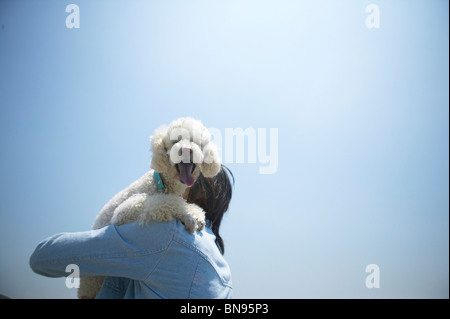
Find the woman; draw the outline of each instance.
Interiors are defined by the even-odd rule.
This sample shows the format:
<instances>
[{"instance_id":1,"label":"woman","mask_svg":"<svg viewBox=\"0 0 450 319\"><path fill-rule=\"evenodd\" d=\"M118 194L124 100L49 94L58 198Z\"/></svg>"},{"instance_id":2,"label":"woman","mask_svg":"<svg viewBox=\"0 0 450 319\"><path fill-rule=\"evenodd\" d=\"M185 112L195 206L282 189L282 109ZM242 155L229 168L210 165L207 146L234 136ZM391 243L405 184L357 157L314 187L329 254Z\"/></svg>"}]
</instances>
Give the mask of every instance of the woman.
<instances>
[{"instance_id":1,"label":"woman","mask_svg":"<svg viewBox=\"0 0 450 319\"><path fill-rule=\"evenodd\" d=\"M214 178L199 177L195 183L183 196L186 200L203 208L206 213L207 225L203 231L190 234L186 231L183 224L177 220L162 223L154 222L142 227L137 222L119 226L111 225L98 230L82 232L57 234L40 243L30 258L30 266L36 273L50 277L67 276L66 267L70 264L78 265L81 276L107 276L97 298L125 298L129 299L146 298L231 298L232 292L231 273L228 265L222 255L224 251L224 243L218 231L224 214L227 210L232 194L231 184L228 174L233 175L224 165L220 171Z\"/></svg>"}]
</instances>

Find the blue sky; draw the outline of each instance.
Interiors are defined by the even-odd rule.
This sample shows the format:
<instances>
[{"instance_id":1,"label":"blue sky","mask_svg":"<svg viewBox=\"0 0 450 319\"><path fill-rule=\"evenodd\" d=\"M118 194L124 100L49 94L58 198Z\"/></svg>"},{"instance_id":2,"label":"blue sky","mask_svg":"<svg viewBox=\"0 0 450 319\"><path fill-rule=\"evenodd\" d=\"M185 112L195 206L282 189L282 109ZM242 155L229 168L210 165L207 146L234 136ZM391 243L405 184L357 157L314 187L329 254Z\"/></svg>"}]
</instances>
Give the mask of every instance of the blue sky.
<instances>
[{"instance_id":1,"label":"blue sky","mask_svg":"<svg viewBox=\"0 0 450 319\"><path fill-rule=\"evenodd\" d=\"M28 258L40 240L58 232L89 230L99 210L112 196L145 173L150 164L149 139L156 127L183 116L192 116L225 135L226 128L278 129L278 170L273 174L259 174L260 163L226 163L236 177L233 200L222 227L227 259L232 269L235 298L449 298L449 66L448 1L272 1L170 1L0 1L0 204L0 293L15 298L75 298L76 292L65 287L64 279L50 279L33 274L28 265ZM67 29L65 7L72 2L80 7L80 29ZM380 269L380 288L367 289L365 266L376 263ZM380 7L380 28L366 28L366 6L373 3Z\"/></svg>"}]
</instances>

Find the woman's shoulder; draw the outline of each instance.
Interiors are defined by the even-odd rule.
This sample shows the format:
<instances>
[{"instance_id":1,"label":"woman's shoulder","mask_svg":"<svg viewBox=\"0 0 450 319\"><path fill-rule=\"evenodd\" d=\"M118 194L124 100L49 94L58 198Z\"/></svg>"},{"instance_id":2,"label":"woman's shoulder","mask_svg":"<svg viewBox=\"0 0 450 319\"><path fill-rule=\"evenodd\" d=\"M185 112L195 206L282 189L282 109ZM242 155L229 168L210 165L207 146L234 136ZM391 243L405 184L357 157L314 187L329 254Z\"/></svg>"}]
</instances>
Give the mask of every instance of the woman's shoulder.
<instances>
[{"instance_id":1,"label":"woman's shoulder","mask_svg":"<svg viewBox=\"0 0 450 319\"><path fill-rule=\"evenodd\" d=\"M141 223L137 222L115 226L120 235L129 239L129 241L139 243L143 245L148 245L151 241L152 243L159 242L168 248L172 241L179 243L188 249L194 250L198 253L206 253L210 250L212 245L215 247L215 236L210 229L206 227L201 231L196 231L191 235L185 228L184 224L179 219L172 219L174 220L162 222L152 221L142 225Z\"/></svg>"},{"instance_id":2,"label":"woman's shoulder","mask_svg":"<svg viewBox=\"0 0 450 319\"><path fill-rule=\"evenodd\" d=\"M145 225L141 225L137 222L116 226L121 236L128 239L126 240L132 244L135 243L140 246L157 246L161 249L170 249L173 243L176 243L183 248L192 252L213 263L222 258L220 251L215 242L216 237L209 226L198 232L198 230L191 234L185 228L184 224L178 219L173 220L165 222L150 222Z\"/></svg>"},{"instance_id":3,"label":"woman's shoulder","mask_svg":"<svg viewBox=\"0 0 450 319\"><path fill-rule=\"evenodd\" d=\"M178 242L179 242L187 247L192 249L201 252L208 248L208 250L212 244L216 248L215 241L215 236L209 227L205 226L201 231L197 230L192 234L187 231L183 223L179 220L174 220L170 222L173 227L174 235L173 239Z\"/></svg>"},{"instance_id":4,"label":"woman's shoulder","mask_svg":"<svg viewBox=\"0 0 450 319\"><path fill-rule=\"evenodd\" d=\"M185 268L189 268L187 261L192 261L192 269L196 269L196 276L203 276L209 280L216 278L222 287L226 287L231 288L231 273L228 265L221 253L215 242L215 236L210 227L206 227L202 230L190 234L180 220L176 219L166 222L151 222L144 226L140 226L137 222L134 227L134 236L139 239L140 243L144 245L145 241L150 241L154 242L148 246L158 247L159 251L164 253L161 260L160 266L165 265L165 266L179 263L179 258L186 258Z\"/></svg>"},{"instance_id":5,"label":"woman's shoulder","mask_svg":"<svg viewBox=\"0 0 450 319\"><path fill-rule=\"evenodd\" d=\"M212 267L225 284L231 284L231 278L229 266L220 251L215 241L216 237L207 223L207 226L201 231L197 231L190 235L184 228L184 225L179 221L174 221L175 231L173 240L191 250L201 257L205 264L209 264Z\"/></svg>"},{"instance_id":6,"label":"woman's shoulder","mask_svg":"<svg viewBox=\"0 0 450 319\"><path fill-rule=\"evenodd\" d=\"M156 250L161 251L167 249L170 245L176 232L176 225L172 222L151 222L145 225L143 225L136 221L131 223L125 224L118 226L110 225L115 228L119 236L130 246L143 252L150 252Z\"/></svg>"}]
</instances>

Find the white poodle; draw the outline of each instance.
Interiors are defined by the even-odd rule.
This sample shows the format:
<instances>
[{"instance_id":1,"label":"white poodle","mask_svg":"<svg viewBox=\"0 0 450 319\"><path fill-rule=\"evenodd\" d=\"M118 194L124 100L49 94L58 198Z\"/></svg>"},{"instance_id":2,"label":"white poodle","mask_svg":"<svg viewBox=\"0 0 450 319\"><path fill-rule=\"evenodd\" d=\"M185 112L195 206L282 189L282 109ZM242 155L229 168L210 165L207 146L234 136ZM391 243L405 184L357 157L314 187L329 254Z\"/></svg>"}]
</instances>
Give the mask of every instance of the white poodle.
<instances>
[{"instance_id":1,"label":"white poodle","mask_svg":"<svg viewBox=\"0 0 450 319\"><path fill-rule=\"evenodd\" d=\"M200 121L190 118L181 118L171 123L168 127L160 127L151 138L151 149L153 153L151 165L152 170L113 197L103 208L96 218L93 229L98 229L111 224L119 225L135 221L143 225L151 221L169 221L175 218L181 220L191 234L197 229L201 230L205 223L205 212L195 204L188 204L181 196L187 187L192 185L201 172L205 177L214 177L220 170L220 159L215 145L210 142L210 134ZM97 277L81 278L78 298L88 299L95 298L101 287L104 277Z\"/></svg>"}]
</instances>

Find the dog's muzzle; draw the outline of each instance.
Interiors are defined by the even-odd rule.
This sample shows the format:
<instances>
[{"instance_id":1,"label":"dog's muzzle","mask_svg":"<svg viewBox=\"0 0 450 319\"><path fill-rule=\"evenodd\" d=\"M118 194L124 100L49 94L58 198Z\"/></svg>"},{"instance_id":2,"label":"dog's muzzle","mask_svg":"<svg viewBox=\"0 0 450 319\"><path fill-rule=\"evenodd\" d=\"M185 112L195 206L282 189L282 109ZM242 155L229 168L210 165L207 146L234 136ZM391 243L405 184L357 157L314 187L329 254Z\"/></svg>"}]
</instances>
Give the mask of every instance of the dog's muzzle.
<instances>
[{"instance_id":1,"label":"dog's muzzle","mask_svg":"<svg viewBox=\"0 0 450 319\"><path fill-rule=\"evenodd\" d=\"M194 185L192 184L196 181L192 175L196 167L196 165L193 161L193 154L192 150L183 149L185 150L183 151L188 151L190 152L190 156L189 160L188 160L184 158L177 164L175 166L178 172L180 182L187 185L188 187Z\"/></svg>"}]
</instances>

